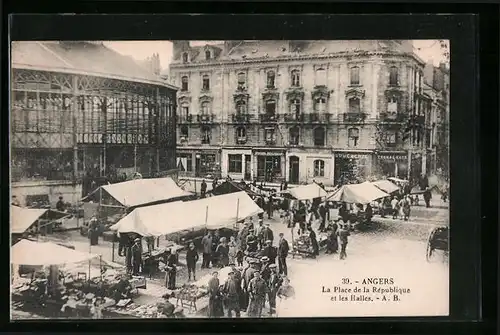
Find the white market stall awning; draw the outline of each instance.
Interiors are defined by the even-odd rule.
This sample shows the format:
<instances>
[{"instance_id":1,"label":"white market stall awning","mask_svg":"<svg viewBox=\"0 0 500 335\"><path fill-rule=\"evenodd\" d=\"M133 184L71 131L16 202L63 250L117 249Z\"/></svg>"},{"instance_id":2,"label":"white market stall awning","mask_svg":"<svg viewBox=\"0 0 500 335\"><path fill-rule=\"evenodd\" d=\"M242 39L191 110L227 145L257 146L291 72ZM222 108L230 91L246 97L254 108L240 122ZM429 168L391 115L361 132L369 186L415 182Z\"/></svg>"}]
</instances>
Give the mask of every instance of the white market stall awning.
<instances>
[{"instance_id":1,"label":"white market stall awning","mask_svg":"<svg viewBox=\"0 0 500 335\"><path fill-rule=\"evenodd\" d=\"M296 199L299 200L311 200L319 197L321 198L326 196L329 194L325 190L315 183L307 185L303 185L291 188L288 190L286 192Z\"/></svg>"},{"instance_id":2,"label":"white market stall awning","mask_svg":"<svg viewBox=\"0 0 500 335\"><path fill-rule=\"evenodd\" d=\"M379 180L371 183L373 184L373 185L385 192L389 194L399 191L400 188L389 180Z\"/></svg>"},{"instance_id":3,"label":"white market stall awning","mask_svg":"<svg viewBox=\"0 0 500 335\"><path fill-rule=\"evenodd\" d=\"M327 200L331 201L353 203L357 203L366 204L378 199L383 198L389 196L389 195L370 183L368 182L364 182L366 183L345 185L331 195Z\"/></svg>"},{"instance_id":4,"label":"white market stall awning","mask_svg":"<svg viewBox=\"0 0 500 335\"><path fill-rule=\"evenodd\" d=\"M137 208L110 228L121 233L134 232L144 236L159 236L177 232L184 230L200 228L216 229L224 227L231 227L238 221L263 212L261 208L250 198L246 192L237 192L228 194L210 197L204 199L184 202L176 202Z\"/></svg>"},{"instance_id":5,"label":"white market stall awning","mask_svg":"<svg viewBox=\"0 0 500 335\"><path fill-rule=\"evenodd\" d=\"M48 209L34 209L15 206L11 205L11 216L10 220L11 224L11 234L21 234L28 230L43 214L47 213Z\"/></svg>"},{"instance_id":6,"label":"white market stall awning","mask_svg":"<svg viewBox=\"0 0 500 335\"><path fill-rule=\"evenodd\" d=\"M104 185L82 200L84 201L101 190L101 189L108 193L113 198L125 207L133 207L165 201L178 200L192 196L192 193L186 191L179 187L172 178L167 177L165 178L136 179L119 183Z\"/></svg>"},{"instance_id":7,"label":"white market stall awning","mask_svg":"<svg viewBox=\"0 0 500 335\"><path fill-rule=\"evenodd\" d=\"M394 177L388 177L390 178L386 178L389 180L396 183L405 184L409 183L409 181Z\"/></svg>"},{"instance_id":8,"label":"white market stall awning","mask_svg":"<svg viewBox=\"0 0 500 335\"><path fill-rule=\"evenodd\" d=\"M11 264L20 265L29 265L33 266L46 265L61 265L71 263L76 263L88 260L100 256L94 254L77 251L49 242L36 242L24 239L23 239L11 247Z\"/></svg>"}]
</instances>

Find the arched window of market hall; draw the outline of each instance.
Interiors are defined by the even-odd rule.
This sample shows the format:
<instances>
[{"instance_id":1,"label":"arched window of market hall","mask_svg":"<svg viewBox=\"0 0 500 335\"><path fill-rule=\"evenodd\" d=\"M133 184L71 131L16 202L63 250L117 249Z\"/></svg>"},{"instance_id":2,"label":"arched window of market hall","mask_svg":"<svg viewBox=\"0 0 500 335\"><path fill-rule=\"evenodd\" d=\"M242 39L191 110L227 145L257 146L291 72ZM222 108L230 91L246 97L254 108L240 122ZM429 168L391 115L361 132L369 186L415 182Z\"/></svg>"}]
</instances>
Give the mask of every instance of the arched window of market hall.
<instances>
[{"instance_id":1,"label":"arched window of market hall","mask_svg":"<svg viewBox=\"0 0 500 335\"><path fill-rule=\"evenodd\" d=\"M267 74L267 88L275 88L275 72L273 71L268 71Z\"/></svg>"},{"instance_id":2,"label":"arched window of market hall","mask_svg":"<svg viewBox=\"0 0 500 335\"><path fill-rule=\"evenodd\" d=\"M187 76L183 76L181 79L181 91L188 91L189 87L188 84L188 78Z\"/></svg>"},{"instance_id":3,"label":"arched window of market hall","mask_svg":"<svg viewBox=\"0 0 500 335\"><path fill-rule=\"evenodd\" d=\"M324 146L325 144L325 129L322 127L318 127L314 129L314 145L317 146Z\"/></svg>"},{"instance_id":4,"label":"arched window of market hall","mask_svg":"<svg viewBox=\"0 0 500 335\"><path fill-rule=\"evenodd\" d=\"M355 66L350 69L350 85L360 85L360 68L356 66Z\"/></svg>"},{"instance_id":5,"label":"arched window of market hall","mask_svg":"<svg viewBox=\"0 0 500 335\"><path fill-rule=\"evenodd\" d=\"M182 61L183 63L187 63L188 61L188 52L187 54L186 52L182 54Z\"/></svg>"},{"instance_id":6,"label":"arched window of market hall","mask_svg":"<svg viewBox=\"0 0 500 335\"><path fill-rule=\"evenodd\" d=\"M395 66L391 66L389 70L389 85L393 86L397 86L398 84L398 68Z\"/></svg>"},{"instance_id":7,"label":"arched window of market hall","mask_svg":"<svg viewBox=\"0 0 500 335\"><path fill-rule=\"evenodd\" d=\"M300 131L298 127L291 127L289 131L289 139L290 145L299 145L300 133Z\"/></svg>"},{"instance_id":8,"label":"arched window of market hall","mask_svg":"<svg viewBox=\"0 0 500 335\"><path fill-rule=\"evenodd\" d=\"M206 101L204 102L202 102L201 107L201 114L204 115L209 115L210 113L210 103Z\"/></svg>"},{"instance_id":9,"label":"arched window of market hall","mask_svg":"<svg viewBox=\"0 0 500 335\"><path fill-rule=\"evenodd\" d=\"M325 162L322 160L315 160L314 163L314 177L324 177L325 175Z\"/></svg>"},{"instance_id":10,"label":"arched window of market hall","mask_svg":"<svg viewBox=\"0 0 500 335\"><path fill-rule=\"evenodd\" d=\"M319 68L317 69L316 70L316 86L326 86L327 82L326 71L324 68Z\"/></svg>"},{"instance_id":11,"label":"arched window of market hall","mask_svg":"<svg viewBox=\"0 0 500 335\"><path fill-rule=\"evenodd\" d=\"M299 99L294 99L290 101L290 113L293 115L297 115L301 113L301 100Z\"/></svg>"},{"instance_id":12,"label":"arched window of market hall","mask_svg":"<svg viewBox=\"0 0 500 335\"><path fill-rule=\"evenodd\" d=\"M326 110L326 99L322 97L317 97L319 98L315 98L314 103L314 111L317 113L324 113Z\"/></svg>"},{"instance_id":13,"label":"arched window of market hall","mask_svg":"<svg viewBox=\"0 0 500 335\"><path fill-rule=\"evenodd\" d=\"M357 114L361 113L361 102L359 98L353 97L349 99L349 113L353 114Z\"/></svg>"},{"instance_id":14,"label":"arched window of market hall","mask_svg":"<svg viewBox=\"0 0 500 335\"><path fill-rule=\"evenodd\" d=\"M348 130L348 147L357 147L359 143L359 129L357 128L351 128L349 129Z\"/></svg>"},{"instance_id":15,"label":"arched window of market hall","mask_svg":"<svg viewBox=\"0 0 500 335\"><path fill-rule=\"evenodd\" d=\"M237 76L237 89L240 90L246 90L246 74L242 72L239 72Z\"/></svg>"},{"instance_id":16,"label":"arched window of market hall","mask_svg":"<svg viewBox=\"0 0 500 335\"><path fill-rule=\"evenodd\" d=\"M293 70L291 73L291 86L294 87L300 87L300 71L298 70Z\"/></svg>"}]
</instances>

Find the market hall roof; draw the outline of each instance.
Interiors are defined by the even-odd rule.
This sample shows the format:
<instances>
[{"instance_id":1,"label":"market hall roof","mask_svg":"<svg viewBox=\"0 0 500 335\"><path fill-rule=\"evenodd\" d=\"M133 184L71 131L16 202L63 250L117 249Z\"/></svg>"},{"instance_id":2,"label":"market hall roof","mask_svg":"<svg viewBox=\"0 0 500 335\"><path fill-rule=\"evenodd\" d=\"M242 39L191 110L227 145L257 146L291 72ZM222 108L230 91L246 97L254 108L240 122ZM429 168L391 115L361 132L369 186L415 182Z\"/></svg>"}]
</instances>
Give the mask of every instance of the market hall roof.
<instances>
[{"instance_id":1,"label":"market hall roof","mask_svg":"<svg viewBox=\"0 0 500 335\"><path fill-rule=\"evenodd\" d=\"M95 197L99 197L99 193L101 189L103 190L118 202L126 207L135 207L176 200L181 200L192 196L192 193L185 191L178 186L172 178L165 178L136 179L119 183L112 184L101 186L89 195L81 200L84 201L89 201L93 199L100 201Z\"/></svg>"},{"instance_id":2,"label":"market hall roof","mask_svg":"<svg viewBox=\"0 0 500 335\"><path fill-rule=\"evenodd\" d=\"M132 58L121 54L109 48L102 43L92 43L83 41L77 42L42 41L15 41L11 43L11 60L13 68L60 72L64 72L102 77L110 77L121 80L143 82L150 84L159 85L175 88L174 86L166 84L160 77L152 73L147 69L139 64Z\"/></svg>"}]
</instances>

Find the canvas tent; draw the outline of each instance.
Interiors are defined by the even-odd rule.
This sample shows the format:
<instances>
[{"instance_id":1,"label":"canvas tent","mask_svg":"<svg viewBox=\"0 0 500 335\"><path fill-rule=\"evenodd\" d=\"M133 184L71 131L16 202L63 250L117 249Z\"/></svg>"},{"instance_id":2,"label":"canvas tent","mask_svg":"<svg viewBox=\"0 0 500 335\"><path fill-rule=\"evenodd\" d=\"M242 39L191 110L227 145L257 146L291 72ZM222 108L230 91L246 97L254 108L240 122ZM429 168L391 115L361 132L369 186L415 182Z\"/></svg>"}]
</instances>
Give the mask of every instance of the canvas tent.
<instances>
[{"instance_id":1,"label":"canvas tent","mask_svg":"<svg viewBox=\"0 0 500 335\"><path fill-rule=\"evenodd\" d=\"M224 227L229 227L235 224L239 220L262 213L262 209L256 205L254 201L244 192L239 192L223 195L210 197L198 200L183 202L175 202L145 207L136 208L134 210L111 227L111 229L122 233L133 232L137 233L143 236L158 236L165 235L185 230L200 228L216 229Z\"/></svg>"},{"instance_id":2,"label":"canvas tent","mask_svg":"<svg viewBox=\"0 0 500 335\"><path fill-rule=\"evenodd\" d=\"M185 191L178 186L172 178L168 177L164 178L136 179L119 183L104 185L100 187L82 200L85 202L91 201L100 202L100 192L102 191L116 201L120 205L126 207L135 207L158 203L185 199L193 195L189 192Z\"/></svg>"},{"instance_id":3,"label":"canvas tent","mask_svg":"<svg viewBox=\"0 0 500 335\"><path fill-rule=\"evenodd\" d=\"M394 177L393 177L386 178L392 182L401 184L405 184L409 183L409 181Z\"/></svg>"},{"instance_id":4,"label":"canvas tent","mask_svg":"<svg viewBox=\"0 0 500 335\"><path fill-rule=\"evenodd\" d=\"M11 249L11 264L20 265L40 266L41 265L61 265L69 263L76 263L85 261L100 256L95 254L80 252L49 242L36 242L24 239L14 245Z\"/></svg>"},{"instance_id":5,"label":"canvas tent","mask_svg":"<svg viewBox=\"0 0 500 335\"><path fill-rule=\"evenodd\" d=\"M381 190L389 194L399 191L400 188L389 180L380 180L372 182L372 184Z\"/></svg>"},{"instance_id":6,"label":"canvas tent","mask_svg":"<svg viewBox=\"0 0 500 335\"><path fill-rule=\"evenodd\" d=\"M383 198L389 196L389 195L370 183L368 182L364 182L366 183L345 185L340 188L331 195L327 200L330 201L366 204L378 199Z\"/></svg>"},{"instance_id":7,"label":"canvas tent","mask_svg":"<svg viewBox=\"0 0 500 335\"><path fill-rule=\"evenodd\" d=\"M45 214L48 212L48 209L36 209L26 208L15 206L11 206L11 234L22 234L27 230Z\"/></svg>"},{"instance_id":8,"label":"canvas tent","mask_svg":"<svg viewBox=\"0 0 500 335\"><path fill-rule=\"evenodd\" d=\"M259 196L259 194L251 190L250 187L243 184L231 180L227 180L222 183L210 192L215 195L220 195L238 192L244 191L251 196Z\"/></svg>"},{"instance_id":9,"label":"canvas tent","mask_svg":"<svg viewBox=\"0 0 500 335\"><path fill-rule=\"evenodd\" d=\"M294 187L282 192L284 194L288 194L294 198L298 200L311 200L315 198L320 198L325 197L329 194L315 182L311 184Z\"/></svg>"}]
</instances>

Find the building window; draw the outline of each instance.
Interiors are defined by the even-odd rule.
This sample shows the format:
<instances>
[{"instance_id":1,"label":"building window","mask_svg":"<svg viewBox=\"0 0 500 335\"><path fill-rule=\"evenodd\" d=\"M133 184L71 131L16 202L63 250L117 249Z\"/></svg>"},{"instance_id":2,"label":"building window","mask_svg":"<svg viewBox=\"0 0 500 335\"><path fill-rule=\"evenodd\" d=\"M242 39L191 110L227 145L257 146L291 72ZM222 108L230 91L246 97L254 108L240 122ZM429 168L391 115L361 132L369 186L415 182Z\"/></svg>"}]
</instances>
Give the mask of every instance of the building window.
<instances>
[{"instance_id":1,"label":"building window","mask_svg":"<svg viewBox=\"0 0 500 335\"><path fill-rule=\"evenodd\" d=\"M314 163L314 177L324 177L325 175L325 162L322 160L315 160Z\"/></svg>"},{"instance_id":2,"label":"building window","mask_svg":"<svg viewBox=\"0 0 500 335\"><path fill-rule=\"evenodd\" d=\"M360 68L356 66L350 69L350 84L353 85L359 85L360 83Z\"/></svg>"},{"instance_id":3,"label":"building window","mask_svg":"<svg viewBox=\"0 0 500 335\"><path fill-rule=\"evenodd\" d=\"M203 75L202 80L202 90L205 91L209 91L210 89L210 80L208 75Z\"/></svg>"},{"instance_id":4,"label":"building window","mask_svg":"<svg viewBox=\"0 0 500 335\"><path fill-rule=\"evenodd\" d=\"M319 127L314 129L314 145L317 146L324 146L325 144L325 130L323 127Z\"/></svg>"},{"instance_id":5,"label":"building window","mask_svg":"<svg viewBox=\"0 0 500 335\"><path fill-rule=\"evenodd\" d=\"M293 70L291 73L291 85L294 87L300 87L300 71L298 70Z\"/></svg>"},{"instance_id":6,"label":"building window","mask_svg":"<svg viewBox=\"0 0 500 335\"><path fill-rule=\"evenodd\" d=\"M208 127L202 127L201 132L201 140L202 144L210 144L211 136L211 129Z\"/></svg>"},{"instance_id":7,"label":"building window","mask_svg":"<svg viewBox=\"0 0 500 335\"><path fill-rule=\"evenodd\" d=\"M268 100L270 101L266 101L266 114L271 115L275 115L276 111L276 101L272 100Z\"/></svg>"},{"instance_id":8,"label":"building window","mask_svg":"<svg viewBox=\"0 0 500 335\"><path fill-rule=\"evenodd\" d=\"M210 113L210 103L205 101L201 105L201 114L204 115L209 115Z\"/></svg>"},{"instance_id":9,"label":"building window","mask_svg":"<svg viewBox=\"0 0 500 335\"><path fill-rule=\"evenodd\" d=\"M357 147L359 142L359 129L357 128L352 128L348 129L348 146L351 147Z\"/></svg>"},{"instance_id":10,"label":"building window","mask_svg":"<svg viewBox=\"0 0 500 335\"><path fill-rule=\"evenodd\" d=\"M228 170L229 173L242 173L242 154L236 155L229 154L228 157L228 161L229 165Z\"/></svg>"},{"instance_id":11,"label":"building window","mask_svg":"<svg viewBox=\"0 0 500 335\"><path fill-rule=\"evenodd\" d=\"M398 84L398 68L395 66L391 66L389 72L389 85L393 86L397 86Z\"/></svg>"},{"instance_id":12,"label":"building window","mask_svg":"<svg viewBox=\"0 0 500 335\"><path fill-rule=\"evenodd\" d=\"M183 63L187 63L188 61L188 52L187 54L186 52L182 54L182 61Z\"/></svg>"},{"instance_id":13,"label":"building window","mask_svg":"<svg viewBox=\"0 0 500 335\"><path fill-rule=\"evenodd\" d=\"M266 143L270 144L274 144L276 142L275 129L265 129L265 139Z\"/></svg>"},{"instance_id":14,"label":"building window","mask_svg":"<svg viewBox=\"0 0 500 335\"><path fill-rule=\"evenodd\" d=\"M210 60L211 58L211 54L210 50L206 50L205 53L205 58L206 60Z\"/></svg>"},{"instance_id":15,"label":"building window","mask_svg":"<svg viewBox=\"0 0 500 335\"><path fill-rule=\"evenodd\" d=\"M186 118L186 120L189 115L189 106L182 106L181 109L181 117L182 119Z\"/></svg>"},{"instance_id":16,"label":"building window","mask_svg":"<svg viewBox=\"0 0 500 335\"><path fill-rule=\"evenodd\" d=\"M289 141L290 145L299 145L300 132L298 127L294 127L289 130Z\"/></svg>"},{"instance_id":17,"label":"building window","mask_svg":"<svg viewBox=\"0 0 500 335\"><path fill-rule=\"evenodd\" d=\"M301 100L299 99L292 99L290 103L290 113L294 115L297 115L301 113Z\"/></svg>"},{"instance_id":18,"label":"building window","mask_svg":"<svg viewBox=\"0 0 500 335\"><path fill-rule=\"evenodd\" d=\"M361 113L360 99L358 98L350 98L349 101L349 113L353 113L357 114Z\"/></svg>"},{"instance_id":19,"label":"building window","mask_svg":"<svg viewBox=\"0 0 500 335\"><path fill-rule=\"evenodd\" d=\"M326 74L326 70L322 68L318 68L316 71L316 86L326 86L327 81Z\"/></svg>"},{"instance_id":20,"label":"building window","mask_svg":"<svg viewBox=\"0 0 500 335\"><path fill-rule=\"evenodd\" d=\"M275 72L273 71L268 71L267 74L267 88L275 88Z\"/></svg>"},{"instance_id":21,"label":"building window","mask_svg":"<svg viewBox=\"0 0 500 335\"><path fill-rule=\"evenodd\" d=\"M317 113L322 113L326 111L326 99L324 98L316 98L314 101L314 111Z\"/></svg>"},{"instance_id":22,"label":"building window","mask_svg":"<svg viewBox=\"0 0 500 335\"><path fill-rule=\"evenodd\" d=\"M188 91L189 87L188 84L188 78L187 76L183 76L181 79L181 91Z\"/></svg>"},{"instance_id":23,"label":"building window","mask_svg":"<svg viewBox=\"0 0 500 335\"><path fill-rule=\"evenodd\" d=\"M246 77L245 73L241 72L239 72L237 78L238 82L237 89L240 90L245 90L246 88Z\"/></svg>"},{"instance_id":24,"label":"building window","mask_svg":"<svg viewBox=\"0 0 500 335\"><path fill-rule=\"evenodd\" d=\"M394 147L396 144L397 139L396 132L394 131L388 131L386 134L386 146L390 147Z\"/></svg>"},{"instance_id":25,"label":"building window","mask_svg":"<svg viewBox=\"0 0 500 335\"><path fill-rule=\"evenodd\" d=\"M397 114L398 110L398 101L396 97L394 96L388 98L388 102L387 109L388 114Z\"/></svg>"},{"instance_id":26,"label":"building window","mask_svg":"<svg viewBox=\"0 0 500 335\"><path fill-rule=\"evenodd\" d=\"M187 140L189 134L188 127L189 126L184 125L180 127L180 134L181 140Z\"/></svg>"},{"instance_id":27,"label":"building window","mask_svg":"<svg viewBox=\"0 0 500 335\"><path fill-rule=\"evenodd\" d=\"M246 141L246 129L243 127L240 127L236 128L236 139L238 143L241 143Z\"/></svg>"},{"instance_id":28,"label":"building window","mask_svg":"<svg viewBox=\"0 0 500 335\"><path fill-rule=\"evenodd\" d=\"M237 112L239 115L243 115L247 113L247 106L245 101L244 100L240 100L236 102L236 108Z\"/></svg>"}]
</instances>

